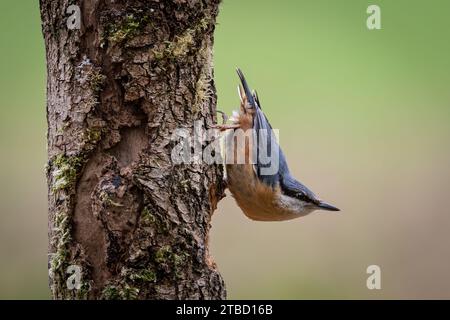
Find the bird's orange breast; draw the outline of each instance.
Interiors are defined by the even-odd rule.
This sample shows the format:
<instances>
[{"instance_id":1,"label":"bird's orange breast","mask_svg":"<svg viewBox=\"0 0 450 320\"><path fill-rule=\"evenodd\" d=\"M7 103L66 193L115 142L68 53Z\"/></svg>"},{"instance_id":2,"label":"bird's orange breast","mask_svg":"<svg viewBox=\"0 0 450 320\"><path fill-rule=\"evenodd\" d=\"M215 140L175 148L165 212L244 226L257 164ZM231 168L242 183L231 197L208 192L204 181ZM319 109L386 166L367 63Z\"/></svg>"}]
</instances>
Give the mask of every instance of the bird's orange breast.
<instances>
[{"instance_id":1,"label":"bird's orange breast","mask_svg":"<svg viewBox=\"0 0 450 320\"><path fill-rule=\"evenodd\" d=\"M259 180L253 170L252 165L248 164L237 164L233 165L227 165L227 180L229 189L239 206L248 218L253 220L262 221L276 221L289 220L298 217L298 215L283 208L278 205L279 201L280 189L279 187L272 188Z\"/></svg>"}]
</instances>

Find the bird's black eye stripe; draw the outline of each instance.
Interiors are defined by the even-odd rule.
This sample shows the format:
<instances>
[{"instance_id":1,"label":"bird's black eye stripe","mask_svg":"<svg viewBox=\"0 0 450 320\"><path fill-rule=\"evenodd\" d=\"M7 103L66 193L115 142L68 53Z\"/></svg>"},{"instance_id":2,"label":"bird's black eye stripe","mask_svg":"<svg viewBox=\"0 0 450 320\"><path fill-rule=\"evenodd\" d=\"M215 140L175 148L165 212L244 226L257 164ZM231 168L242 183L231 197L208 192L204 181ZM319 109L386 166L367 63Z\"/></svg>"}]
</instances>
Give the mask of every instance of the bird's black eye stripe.
<instances>
[{"instance_id":1,"label":"bird's black eye stripe","mask_svg":"<svg viewBox=\"0 0 450 320\"><path fill-rule=\"evenodd\" d=\"M300 200L305 202L309 202L310 203L314 201L306 195L302 193L298 193L295 197Z\"/></svg>"},{"instance_id":2,"label":"bird's black eye stripe","mask_svg":"<svg viewBox=\"0 0 450 320\"><path fill-rule=\"evenodd\" d=\"M293 197L295 197L296 198L298 194L298 193L291 190L287 188L281 188L283 189L283 193L288 196Z\"/></svg>"},{"instance_id":3,"label":"bird's black eye stripe","mask_svg":"<svg viewBox=\"0 0 450 320\"><path fill-rule=\"evenodd\" d=\"M299 199L300 200L305 202L312 203L315 201L309 197L305 194L300 192L295 192L291 190L283 188L284 193L289 196L295 198Z\"/></svg>"}]
</instances>

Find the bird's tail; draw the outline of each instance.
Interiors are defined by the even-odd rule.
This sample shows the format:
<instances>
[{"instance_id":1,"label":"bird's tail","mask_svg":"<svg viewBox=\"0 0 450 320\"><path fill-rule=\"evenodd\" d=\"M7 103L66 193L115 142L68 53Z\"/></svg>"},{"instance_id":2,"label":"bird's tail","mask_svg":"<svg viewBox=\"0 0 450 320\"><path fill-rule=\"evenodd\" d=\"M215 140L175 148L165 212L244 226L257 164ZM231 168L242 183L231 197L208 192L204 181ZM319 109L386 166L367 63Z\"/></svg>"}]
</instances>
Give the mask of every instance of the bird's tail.
<instances>
[{"instance_id":1,"label":"bird's tail","mask_svg":"<svg viewBox=\"0 0 450 320\"><path fill-rule=\"evenodd\" d=\"M236 70L239 77L241 81L242 86L238 86L238 91L241 101L241 106L244 110L243 109L244 113L246 109L249 109L258 108L258 105L256 100L255 97L257 97L256 93L254 94L253 95L242 72L238 67Z\"/></svg>"}]
</instances>

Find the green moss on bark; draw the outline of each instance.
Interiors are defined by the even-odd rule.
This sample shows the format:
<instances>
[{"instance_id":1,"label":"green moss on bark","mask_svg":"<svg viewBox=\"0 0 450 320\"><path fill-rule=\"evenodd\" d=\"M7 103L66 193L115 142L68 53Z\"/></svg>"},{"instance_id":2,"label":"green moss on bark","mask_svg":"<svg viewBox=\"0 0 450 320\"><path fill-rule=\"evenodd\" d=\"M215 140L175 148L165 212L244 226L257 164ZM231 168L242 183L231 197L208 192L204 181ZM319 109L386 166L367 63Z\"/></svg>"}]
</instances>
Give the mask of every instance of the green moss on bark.
<instances>
[{"instance_id":1,"label":"green moss on bark","mask_svg":"<svg viewBox=\"0 0 450 320\"><path fill-rule=\"evenodd\" d=\"M175 36L174 41L167 41L162 49L153 50L154 55L157 60L166 59L179 59L187 55L195 44L199 33L203 32L207 29L210 22L211 18L205 17L200 20L198 24L193 27L186 30L180 35Z\"/></svg>"},{"instance_id":2,"label":"green moss on bark","mask_svg":"<svg viewBox=\"0 0 450 320\"><path fill-rule=\"evenodd\" d=\"M106 33L105 37L109 42L113 44L120 43L126 40L130 39L138 34L140 30L148 24L150 20L149 16L142 16L142 17L133 14L129 14L121 21L117 23L113 23L109 24Z\"/></svg>"}]
</instances>

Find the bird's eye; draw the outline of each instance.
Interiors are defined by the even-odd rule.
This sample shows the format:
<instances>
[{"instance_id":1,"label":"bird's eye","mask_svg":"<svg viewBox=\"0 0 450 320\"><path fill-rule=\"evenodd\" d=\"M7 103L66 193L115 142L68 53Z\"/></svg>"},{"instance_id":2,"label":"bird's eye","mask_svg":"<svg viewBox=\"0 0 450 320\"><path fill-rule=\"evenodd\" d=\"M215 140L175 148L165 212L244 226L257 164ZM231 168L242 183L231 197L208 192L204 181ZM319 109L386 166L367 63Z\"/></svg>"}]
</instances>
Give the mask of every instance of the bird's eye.
<instances>
[{"instance_id":1,"label":"bird's eye","mask_svg":"<svg viewBox=\"0 0 450 320\"><path fill-rule=\"evenodd\" d=\"M305 194L301 193L297 193L296 196L296 198L302 201L307 202L311 202L311 199L306 196Z\"/></svg>"}]
</instances>

